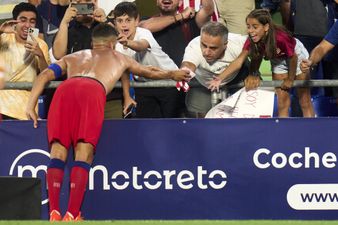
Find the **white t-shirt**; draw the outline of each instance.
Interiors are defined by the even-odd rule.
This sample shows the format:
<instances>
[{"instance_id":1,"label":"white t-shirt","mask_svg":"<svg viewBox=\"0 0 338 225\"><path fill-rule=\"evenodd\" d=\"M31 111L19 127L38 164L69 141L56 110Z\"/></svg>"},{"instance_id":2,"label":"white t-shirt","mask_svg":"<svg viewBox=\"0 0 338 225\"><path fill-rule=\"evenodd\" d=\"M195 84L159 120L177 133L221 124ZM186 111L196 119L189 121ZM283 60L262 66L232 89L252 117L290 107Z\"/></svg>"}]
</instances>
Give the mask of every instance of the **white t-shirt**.
<instances>
[{"instance_id":1,"label":"white t-shirt","mask_svg":"<svg viewBox=\"0 0 338 225\"><path fill-rule=\"evenodd\" d=\"M146 50L137 52L129 48L125 49L122 47L124 46L119 43L116 44L116 50L135 59L138 62L143 65L149 65L158 67L165 70L177 70L178 68L174 62L162 49L155 39L152 34L149 30L143 28L137 27L134 39L134 41L145 40L148 42L150 47ZM142 77L137 77L137 80L142 80L144 81L149 80Z\"/></svg>"},{"instance_id":2,"label":"white t-shirt","mask_svg":"<svg viewBox=\"0 0 338 225\"><path fill-rule=\"evenodd\" d=\"M193 63L196 67L196 78L203 86L208 87L207 82L212 80L214 75L218 75L224 71L229 65L232 62L238 57L242 50L245 40L246 42L247 36L245 35L241 35L237 34L229 33L228 38L228 43L223 57L211 64L208 63L203 56L200 45L200 36L193 39L188 45L185 50L183 61L189 62ZM230 78L224 80L221 85L222 86L234 79L237 74L237 72L228 77Z\"/></svg>"}]
</instances>

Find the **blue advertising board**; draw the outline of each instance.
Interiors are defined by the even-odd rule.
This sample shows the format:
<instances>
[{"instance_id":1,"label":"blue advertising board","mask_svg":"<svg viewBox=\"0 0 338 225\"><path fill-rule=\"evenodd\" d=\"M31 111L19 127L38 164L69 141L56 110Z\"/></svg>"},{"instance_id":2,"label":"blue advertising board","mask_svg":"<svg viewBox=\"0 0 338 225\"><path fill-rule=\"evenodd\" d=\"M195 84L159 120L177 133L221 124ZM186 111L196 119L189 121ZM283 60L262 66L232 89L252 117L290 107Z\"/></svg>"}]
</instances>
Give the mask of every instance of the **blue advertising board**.
<instances>
[{"instance_id":1,"label":"blue advertising board","mask_svg":"<svg viewBox=\"0 0 338 225\"><path fill-rule=\"evenodd\" d=\"M337 161L338 147L337 142L338 118L322 118L304 119L199 119L141 120L109 120L105 121L92 168L90 172L88 188L82 208L85 218L90 219L297 219L323 220L338 219L338 190ZM37 176L44 180L49 157L45 121L40 121L39 128L34 129L31 121L5 121L0 124L0 144L1 148L0 167L0 176ZM67 167L61 197L62 209L66 210L69 180ZM46 189L44 184L43 191L43 219L48 217L47 208ZM72 155L67 161L71 165Z\"/></svg>"}]
</instances>

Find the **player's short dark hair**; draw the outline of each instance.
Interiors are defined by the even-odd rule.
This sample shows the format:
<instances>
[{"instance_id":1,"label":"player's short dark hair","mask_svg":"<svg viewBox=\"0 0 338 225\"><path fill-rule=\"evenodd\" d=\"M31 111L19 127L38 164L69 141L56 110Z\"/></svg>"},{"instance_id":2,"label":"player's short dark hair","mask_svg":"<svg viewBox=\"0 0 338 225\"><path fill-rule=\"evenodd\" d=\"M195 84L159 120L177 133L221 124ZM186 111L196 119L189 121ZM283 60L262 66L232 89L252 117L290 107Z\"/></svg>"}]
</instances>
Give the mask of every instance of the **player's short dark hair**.
<instances>
[{"instance_id":1,"label":"player's short dark hair","mask_svg":"<svg viewBox=\"0 0 338 225\"><path fill-rule=\"evenodd\" d=\"M35 14L37 18L38 14L36 7L32 4L24 2L22 2L18 4L13 8L12 13L13 20L14 19L16 20L20 13L26 11L32 12L35 13Z\"/></svg>"},{"instance_id":2,"label":"player's short dark hair","mask_svg":"<svg viewBox=\"0 0 338 225\"><path fill-rule=\"evenodd\" d=\"M116 18L120 16L127 15L130 17L135 18L135 20L138 16L139 15L136 4L132 2L122 2L118 4L117 4L115 8L114 9L114 17Z\"/></svg>"},{"instance_id":3,"label":"player's short dark hair","mask_svg":"<svg viewBox=\"0 0 338 225\"><path fill-rule=\"evenodd\" d=\"M224 41L227 41L229 32L226 26L219 22L211 22L213 21L206 23L201 29L201 34L204 33L205 33L209 35L214 37L219 36L223 37Z\"/></svg>"},{"instance_id":4,"label":"player's short dark hair","mask_svg":"<svg viewBox=\"0 0 338 225\"><path fill-rule=\"evenodd\" d=\"M115 28L108 24L104 23L99 23L101 24L96 25L92 32L92 39L101 39L99 38L107 39L111 37L117 37L118 35L118 33Z\"/></svg>"}]
</instances>

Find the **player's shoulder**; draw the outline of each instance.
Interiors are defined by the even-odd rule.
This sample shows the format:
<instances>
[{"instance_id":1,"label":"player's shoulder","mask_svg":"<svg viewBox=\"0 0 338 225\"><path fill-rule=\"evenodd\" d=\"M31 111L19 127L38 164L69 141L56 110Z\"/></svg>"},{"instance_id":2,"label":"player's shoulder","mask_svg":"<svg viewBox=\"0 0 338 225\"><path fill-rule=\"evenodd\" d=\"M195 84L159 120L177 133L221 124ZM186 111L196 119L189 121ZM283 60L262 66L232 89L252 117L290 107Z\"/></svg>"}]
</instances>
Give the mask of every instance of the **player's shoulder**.
<instances>
[{"instance_id":1,"label":"player's shoulder","mask_svg":"<svg viewBox=\"0 0 338 225\"><path fill-rule=\"evenodd\" d=\"M112 50L112 54L119 63L119 64L123 65L125 64L129 64L132 59L132 58L127 55L124 54L118 51L114 50Z\"/></svg>"}]
</instances>

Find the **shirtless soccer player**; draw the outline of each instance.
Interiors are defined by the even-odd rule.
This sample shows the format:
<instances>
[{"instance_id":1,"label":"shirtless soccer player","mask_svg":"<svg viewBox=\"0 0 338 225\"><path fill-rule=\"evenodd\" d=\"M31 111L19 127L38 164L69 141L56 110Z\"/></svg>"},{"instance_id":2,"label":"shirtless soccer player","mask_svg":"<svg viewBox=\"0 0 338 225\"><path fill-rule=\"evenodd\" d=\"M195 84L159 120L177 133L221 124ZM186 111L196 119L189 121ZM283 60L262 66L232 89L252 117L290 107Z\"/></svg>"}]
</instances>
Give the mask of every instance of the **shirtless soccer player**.
<instances>
[{"instance_id":1,"label":"shirtless soccer player","mask_svg":"<svg viewBox=\"0 0 338 225\"><path fill-rule=\"evenodd\" d=\"M100 134L104 118L104 108L106 100L106 94L111 92L116 82L121 78L124 87L129 84L129 72L153 79L172 79L176 81L189 80L189 72L184 70L166 71L153 67L142 66L134 60L114 50L117 34L114 28L107 24L99 24L94 29L92 35L93 50L84 50L65 56L57 62L51 65L39 75L34 83L26 112L28 118L33 119L35 128L37 125L37 114L34 110L39 96L42 92L46 83L68 73L68 78L57 88L50 107L47 123L48 131L48 140L51 147L50 161L47 172L47 182L51 221L58 221L62 219L60 211L59 201L60 191L62 185L65 163L70 145L74 146L75 161L70 173L70 192L67 213L63 216L63 221L81 220L80 210L87 184L89 171ZM124 93L128 92L127 88Z\"/></svg>"}]
</instances>

